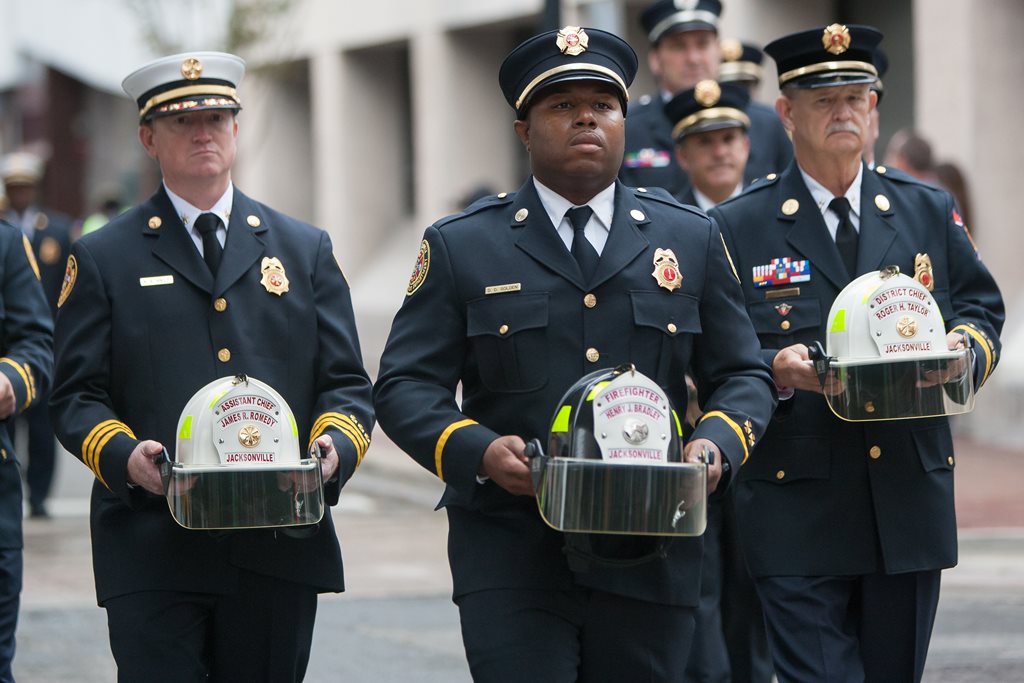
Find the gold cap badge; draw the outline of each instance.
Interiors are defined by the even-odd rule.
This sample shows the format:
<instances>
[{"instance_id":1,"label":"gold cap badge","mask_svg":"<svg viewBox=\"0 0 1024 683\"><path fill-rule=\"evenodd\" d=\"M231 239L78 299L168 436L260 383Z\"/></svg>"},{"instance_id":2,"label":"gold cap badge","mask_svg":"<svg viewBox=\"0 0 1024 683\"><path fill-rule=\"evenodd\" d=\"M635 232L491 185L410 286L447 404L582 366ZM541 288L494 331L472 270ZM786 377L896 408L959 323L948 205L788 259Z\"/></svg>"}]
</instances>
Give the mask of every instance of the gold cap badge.
<instances>
[{"instance_id":1,"label":"gold cap badge","mask_svg":"<svg viewBox=\"0 0 1024 683\"><path fill-rule=\"evenodd\" d=\"M659 286L671 291L680 287L683 278L678 269L678 262L674 253L671 249L665 249L657 248L653 258L654 270L652 274L656 280Z\"/></svg>"},{"instance_id":2,"label":"gold cap badge","mask_svg":"<svg viewBox=\"0 0 1024 683\"><path fill-rule=\"evenodd\" d=\"M262 274L261 283L268 292L280 296L289 290L289 282L282 264L278 258L274 257L263 257L261 264L261 270Z\"/></svg>"},{"instance_id":3,"label":"gold cap badge","mask_svg":"<svg viewBox=\"0 0 1024 683\"><path fill-rule=\"evenodd\" d=\"M582 27L574 26L566 26L559 30L556 39L556 45L562 53L572 56L577 56L586 51L590 39Z\"/></svg>"},{"instance_id":4,"label":"gold cap badge","mask_svg":"<svg viewBox=\"0 0 1024 683\"><path fill-rule=\"evenodd\" d=\"M934 281L932 265L930 258L927 253L919 253L915 255L914 278L916 280L929 291L933 291L934 285Z\"/></svg>"},{"instance_id":5,"label":"gold cap badge","mask_svg":"<svg viewBox=\"0 0 1024 683\"><path fill-rule=\"evenodd\" d=\"M849 29L844 25L835 23L826 27L823 32L822 41L823 46L826 51L834 55L840 55L847 51L851 43L851 39Z\"/></svg>"},{"instance_id":6,"label":"gold cap badge","mask_svg":"<svg viewBox=\"0 0 1024 683\"><path fill-rule=\"evenodd\" d=\"M189 57L182 62L181 71L183 77L188 80L197 80L201 75L203 70L203 66L200 60L193 57Z\"/></svg>"},{"instance_id":7,"label":"gold cap badge","mask_svg":"<svg viewBox=\"0 0 1024 683\"><path fill-rule=\"evenodd\" d=\"M707 79L697 83L694 89L694 96L697 102L705 107L711 107L718 103L721 95L721 89L719 85L715 80Z\"/></svg>"},{"instance_id":8,"label":"gold cap badge","mask_svg":"<svg viewBox=\"0 0 1024 683\"><path fill-rule=\"evenodd\" d=\"M743 49L740 41L733 39L727 39L720 42L721 57L723 61L736 61L741 58Z\"/></svg>"}]
</instances>

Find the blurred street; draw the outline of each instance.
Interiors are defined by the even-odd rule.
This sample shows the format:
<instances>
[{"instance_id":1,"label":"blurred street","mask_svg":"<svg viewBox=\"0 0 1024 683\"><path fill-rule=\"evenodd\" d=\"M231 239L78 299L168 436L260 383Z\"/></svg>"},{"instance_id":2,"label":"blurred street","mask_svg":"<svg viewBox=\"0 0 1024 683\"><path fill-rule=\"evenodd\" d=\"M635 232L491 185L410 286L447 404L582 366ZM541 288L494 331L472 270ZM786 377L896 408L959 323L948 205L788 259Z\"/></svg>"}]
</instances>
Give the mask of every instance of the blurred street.
<instances>
[{"instance_id":1,"label":"blurred street","mask_svg":"<svg viewBox=\"0 0 1024 683\"><path fill-rule=\"evenodd\" d=\"M348 593L321 597L308 681L461 683L471 680L463 658L457 611L450 600L450 580L446 558L446 517L432 509L441 492L439 483L396 449L379 431L368 457L343 494L342 503L334 512L345 555ZM925 681L940 683L1024 680L1024 497L1024 452L995 450L962 440L957 447L957 501L961 532L959 566L944 573L942 594ZM88 495L92 475L68 454L62 454L50 520L25 519L25 580L14 670L21 683L112 682L116 675L107 643L105 613L95 605L88 528Z\"/></svg>"}]
</instances>

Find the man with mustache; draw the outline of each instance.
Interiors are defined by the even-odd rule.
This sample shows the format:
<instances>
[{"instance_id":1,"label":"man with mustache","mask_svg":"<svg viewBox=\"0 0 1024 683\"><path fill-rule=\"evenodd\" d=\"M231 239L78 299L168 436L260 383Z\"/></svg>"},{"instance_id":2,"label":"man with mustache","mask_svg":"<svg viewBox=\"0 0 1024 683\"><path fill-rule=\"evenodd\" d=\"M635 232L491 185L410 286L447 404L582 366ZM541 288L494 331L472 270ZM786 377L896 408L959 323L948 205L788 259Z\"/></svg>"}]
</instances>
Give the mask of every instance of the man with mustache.
<instances>
[{"instance_id":1,"label":"man with mustache","mask_svg":"<svg viewBox=\"0 0 1024 683\"><path fill-rule=\"evenodd\" d=\"M370 382L362 364L349 290L326 232L284 215L238 191L232 181L241 106L237 88L245 72L244 60L224 52L195 52L160 58L133 71L122 86L139 107L138 140L160 167L162 183L151 198L77 241L67 264L55 331L55 386L50 404L61 443L92 471L91 532L97 599L106 611L110 643L120 681L301 681L309 658L319 593L344 591L341 551L330 514L305 529L239 529L213 533L180 527L170 513L156 459L165 447L173 459L180 413L195 393L215 379L244 375L267 383L283 396L294 417L291 428L303 451L314 442L320 446L325 498L332 505L367 450L373 423ZM239 509L261 502L244 499L249 488L240 484L225 505ZM248 446L241 430L230 437ZM256 419L249 434L260 442Z\"/></svg>"},{"instance_id":2,"label":"man with mustache","mask_svg":"<svg viewBox=\"0 0 1024 683\"><path fill-rule=\"evenodd\" d=\"M895 683L921 680L938 600L941 569L956 564L956 526L953 495L954 453L948 418L846 423L829 411L806 346L827 339L826 323L834 298L856 276L894 264L909 276L920 263L919 282L931 291L945 325L947 346L957 348L969 339L975 349L974 385L979 387L995 368L1004 313L1000 292L979 257L949 194L882 165L869 171L862 160L863 142L876 101L874 56L882 35L872 27L834 24L781 37L764 48L777 64L781 91L776 107L794 142L795 162L776 177L755 182L744 194L709 211L721 227L741 281L749 313L780 392L780 406L754 459L741 471L735 493L743 547L765 614L778 681L859 681Z\"/></svg>"},{"instance_id":3,"label":"man with mustache","mask_svg":"<svg viewBox=\"0 0 1024 683\"><path fill-rule=\"evenodd\" d=\"M750 452L773 408L773 392L718 231L703 213L679 205L665 191L634 189L615 181L621 163L628 87L636 72L636 56L624 40L603 31L569 26L528 39L506 58L499 71L500 86L515 114L514 131L529 153L533 174L518 192L491 196L427 228L403 305L393 323L375 389L375 405L384 430L405 452L448 485L441 503L449 519L449 558L469 667L477 682L681 681L694 626L693 611L699 596L701 538L677 538L659 556L642 537L614 537L622 552L616 563L565 554L566 535L547 527L540 517L524 452L526 438L546 439L553 413L566 390L588 373L629 363L663 387L680 414L687 404L683 371L690 366L706 397L704 416L683 451L692 463L704 445L716 453L708 484L713 489L726 462L735 471ZM656 264L675 258L667 280Z\"/></svg>"}]
</instances>

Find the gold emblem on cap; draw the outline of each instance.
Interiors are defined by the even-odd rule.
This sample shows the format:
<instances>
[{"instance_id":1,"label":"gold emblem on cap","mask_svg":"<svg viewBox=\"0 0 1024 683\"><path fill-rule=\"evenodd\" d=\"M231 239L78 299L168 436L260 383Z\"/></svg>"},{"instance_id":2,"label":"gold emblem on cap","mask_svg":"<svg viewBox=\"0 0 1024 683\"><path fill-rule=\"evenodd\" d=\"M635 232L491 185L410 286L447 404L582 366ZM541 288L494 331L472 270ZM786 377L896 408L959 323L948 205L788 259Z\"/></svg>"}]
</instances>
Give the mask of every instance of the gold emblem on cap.
<instances>
[{"instance_id":1,"label":"gold emblem on cap","mask_svg":"<svg viewBox=\"0 0 1024 683\"><path fill-rule=\"evenodd\" d=\"M148 224L148 228L155 230L160 228L162 224L162 219L158 216L154 216L149 219Z\"/></svg>"},{"instance_id":2,"label":"gold emblem on cap","mask_svg":"<svg viewBox=\"0 0 1024 683\"><path fill-rule=\"evenodd\" d=\"M715 80L707 79L697 83L694 89L694 96L697 102L705 107L711 107L718 103L721 95L721 89L719 85Z\"/></svg>"},{"instance_id":3,"label":"gold emblem on cap","mask_svg":"<svg viewBox=\"0 0 1024 683\"><path fill-rule=\"evenodd\" d=\"M823 46L826 51L834 55L840 55L847 51L851 42L851 38L849 30L845 25L835 23L826 27L823 32L822 41Z\"/></svg>"},{"instance_id":4,"label":"gold emblem on cap","mask_svg":"<svg viewBox=\"0 0 1024 683\"><path fill-rule=\"evenodd\" d=\"M258 427L252 424L241 427L238 433L238 439L241 444L248 448L253 448L259 445L261 438L261 433Z\"/></svg>"},{"instance_id":5,"label":"gold emblem on cap","mask_svg":"<svg viewBox=\"0 0 1024 683\"><path fill-rule=\"evenodd\" d=\"M289 282L282 264L278 258L274 257L263 257L261 264L261 270L262 274L261 283L268 292L280 296L289 290Z\"/></svg>"},{"instance_id":6,"label":"gold emblem on cap","mask_svg":"<svg viewBox=\"0 0 1024 683\"><path fill-rule=\"evenodd\" d=\"M784 215L790 216L794 214L798 211L799 207L799 201L794 198L788 198L782 205L781 210Z\"/></svg>"},{"instance_id":7,"label":"gold emblem on cap","mask_svg":"<svg viewBox=\"0 0 1024 683\"><path fill-rule=\"evenodd\" d=\"M916 280L929 291L933 291L934 287L934 279L932 265L930 258L927 253L918 253L915 257L915 270L914 279Z\"/></svg>"},{"instance_id":8,"label":"gold emblem on cap","mask_svg":"<svg viewBox=\"0 0 1024 683\"><path fill-rule=\"evenodd\" d=\"M890 208L890 202L886 196L882 194L875 195L874 201L877 208L882 211L888 211Z\"/></svg>"},{"instance_id":9,"label":"gold emblem on cap","mask_svg":"<svg viewBox=\"0 0 1024 683\"><path fill-rule=\"evenodd\" d=\"M525 221L529 214L529 211L525 208L521 208L515 213L514 218L515 222L521 222Z\"/></svg>"},{"instance_id":10,"label":"gold emblem on cap","mask_svg":"<svg viewBox=\"0 0 1024 683\"><path fill-rule=\"evenodd\" d=\"M917 320L910 316L901 316L896 322L896 328L899 335L905 338L911 338L916 335L918 328Z\"/></svg>"},{"instance_id":11,"label":"gold emblem on cap","mask_svg":"<svg viewBox=\"0 0 1024 683\"><path fill-rule=\"evenodd\" d=\"M577 56L586 51L590 39L582 27L574 26L566 26L559 30L556 39L556 45L562 53L572 56Z\"/></svg>"},{"instance_id":12,"label":"gold emblem on cap","mask_svg":"<svg viewBox=\"0 0 1024 683\"><path fill-rule=\"evenodd\" d=\"M201 76L203 69L203 65L199 59L193 57L189 57L182 62L181 71L183 77L188 80L197 80Z\"/></svg>"},{"instance_id":13,"label":"gold emblem on cap","mask_svg":"<svg viewBox=\"0 0 1024 683\"><path fill-rule=\"evenodd\" d=\"M736 61L741 58L743 49L740 41L733 39L728 39L721 41L720 45L722 60L725 61Z\"/></svg>"},{"instance_id":14,"label":"gold emblem on cap","mask_svg":"<svg viewBox=\"0 0 1024 683\"><path fill-rule=\"evenodd\" d=\"M255 228L261 226L261 221L259 217L255 215L249 215L246 220L247 220L247 224L251 227Z\"/></svg>"},{"instance_id":15,"label":"gold emblem on cap","mask_svg":"<svg viewBox=\"0 0 1024 683\"><path fill-rule=\"evenodd\" d=\"M657 248L653 258L654 271L652 273L659 286L671 291L680 287L683 278L678 269L678 262L674 252L670 249Z\"/></svg>"},{"instance_id":16,"label":"gold emblem on cap","mask_svg":"<svg viewBox=\"0 0 1024 683\"><path fill-rule=\"evenodd\" d=\"M47 228L49 224L49 219L47 215L43 213L37 213L34 223L35 230L43 230Z\"/></svg>"}]
</instances>

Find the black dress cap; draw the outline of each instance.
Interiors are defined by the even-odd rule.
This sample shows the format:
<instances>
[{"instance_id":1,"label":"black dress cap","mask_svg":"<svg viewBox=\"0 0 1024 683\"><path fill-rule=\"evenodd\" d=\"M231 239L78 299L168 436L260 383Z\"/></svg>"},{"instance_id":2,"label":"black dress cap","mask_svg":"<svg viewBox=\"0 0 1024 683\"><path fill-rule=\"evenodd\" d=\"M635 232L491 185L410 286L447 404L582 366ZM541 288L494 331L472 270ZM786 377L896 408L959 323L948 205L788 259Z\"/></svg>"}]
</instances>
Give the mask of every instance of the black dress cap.
<instances>
[{"instance_id":1,"label":"black dress cap","mask_svg":"<svg viewBox=\"0 0 1024 683\"><path fill-rule=\"evenodd\" d=\"M640 20L651 44L657 43L664 34L694 30L710 30L717 33L718 25L723 6L719 0L659 0L647 8L641 15Z\"/></svg>"},{"instance_id":2,"label":"black dress cap","mask_svg":"<svg viewBox=\"0 0 1024 683\"><path fill-rule=\"evenodd\" d=\"M874 63L877 47L882 38L882 33L873 27L833 23L823 28L812 29L788 35L771 42L765 46L765 52L774 59L777 65L780 87L787 86L806 88L826 87L862 83L872 84L877 80L878 72Z\"/></svg>"}]
</instances>

